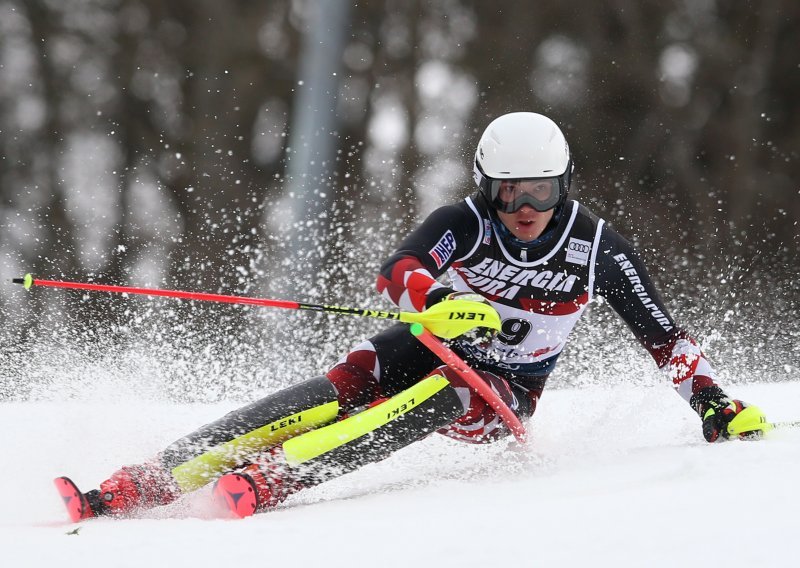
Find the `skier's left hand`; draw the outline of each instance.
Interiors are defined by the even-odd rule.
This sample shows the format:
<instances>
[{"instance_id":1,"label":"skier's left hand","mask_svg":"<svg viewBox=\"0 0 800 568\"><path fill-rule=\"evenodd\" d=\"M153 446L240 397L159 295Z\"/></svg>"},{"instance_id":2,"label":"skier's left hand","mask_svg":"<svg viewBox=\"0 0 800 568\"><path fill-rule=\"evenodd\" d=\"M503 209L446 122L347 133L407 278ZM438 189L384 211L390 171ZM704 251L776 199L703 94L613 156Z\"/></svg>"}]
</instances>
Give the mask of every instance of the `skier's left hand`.
<instances>
[{"instance_id":1,"label":"skier's left hand","mask_svg":"<svg viewBox=\"0 0 800 568\"><path fill-rule=\"evenodd\" d=\"M702 423L703 435L708 442L714 442L720 439L739 438L755 438L770 429L771 425L767 422L765 414L757 407L736 399L725 398L709 401L702 415Z\"/></svg>"}]
</instances>

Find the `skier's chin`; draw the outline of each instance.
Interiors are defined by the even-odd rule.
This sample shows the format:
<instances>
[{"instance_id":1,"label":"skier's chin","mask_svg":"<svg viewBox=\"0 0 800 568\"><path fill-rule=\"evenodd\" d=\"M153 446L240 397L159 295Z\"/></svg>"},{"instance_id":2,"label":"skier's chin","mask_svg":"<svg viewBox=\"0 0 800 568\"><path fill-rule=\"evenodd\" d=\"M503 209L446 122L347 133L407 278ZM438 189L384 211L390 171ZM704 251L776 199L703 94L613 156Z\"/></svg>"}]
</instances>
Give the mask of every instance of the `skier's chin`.
<instances>
[{"instance_id":1,"label":"skier's chin","mask_svg":"<svg viewBox=\"0 0 800 568\"><path fill-rule=\"evenodd\" d=\"M535 221L531 220L532 221L518 221L511 232L519 239L525 241L530 241L535 239L541 235L543 227Z\"/></svg>"},{"instance_id":2,"label":"skier's chin","mask_svg":"<svg viewBox=\"0 0 800 568\"><path fill-rule=\"evenodd\" d=\"M541 235L549 220L548 216L541 215L537 218L528 218L516 219L508 225L511 232L517 239L524 241L533 241Z\"/></svg>"},{"instance_id":3,"label":"skier's chin","mask_svg":"<svg viewBox=\"0 0 800 568\"><path fill-rule=\"evenodd\" d=\"M553 215L553 210L549 210L544 212L539 212L530 207L524 206L521 210L514 213L508 213L498 212L501 221L517 239L524 241L530 241L539 237L542 233Z\"/></svg>"}]
</instances>

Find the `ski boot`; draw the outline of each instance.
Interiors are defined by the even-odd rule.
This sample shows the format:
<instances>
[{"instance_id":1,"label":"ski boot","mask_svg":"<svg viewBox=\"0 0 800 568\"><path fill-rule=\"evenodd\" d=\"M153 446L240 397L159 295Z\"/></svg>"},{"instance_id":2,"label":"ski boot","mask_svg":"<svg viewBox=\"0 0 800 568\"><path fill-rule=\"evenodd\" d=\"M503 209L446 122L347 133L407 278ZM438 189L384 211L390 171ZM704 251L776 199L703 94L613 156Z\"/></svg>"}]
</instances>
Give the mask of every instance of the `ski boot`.
<instances>
[{"instance_id":1,"label":"ski boot","mask_svg":"<svg viewBox=\"0 0 800 568\"><path fill-rule=\"evenodd\" d=\"M83 494L68 477L55 478L54 482L64 502L71 520L75 522L93 517L126 515L139 509L165 505L177 499L180 493L171 476L158 465L153 463L123 467L101 484L99 490L93 490Z\"/></svg>"},{"instance_id":2,"label":"ski boot","mask_svg":"<svg viewBox=\"0 0 800 568\"><path fill-rule=\"evenodd\" d=\"M92 490L85 494L81 492L72 480L66 477L59 477L53 480L57 490L62 498L70 518L72 522L77 522L105 514L106 509L100 495L99 490Z\"/></svg>"},{"instance_id":3,"label":"ski boot","mask_svg":"<svg viewBox=\"0 0 800 568\"><path fill-rule=\"evenodd\" d=\"M213 498L220 508L227 511L235 518L244 518L259 512L274 508L291 495L302 489L303 485L294 479L283 465L274 461L264 461L251 464L238 471L221 476L216 482L213 488Z\"/></svg>"}]
</instances>

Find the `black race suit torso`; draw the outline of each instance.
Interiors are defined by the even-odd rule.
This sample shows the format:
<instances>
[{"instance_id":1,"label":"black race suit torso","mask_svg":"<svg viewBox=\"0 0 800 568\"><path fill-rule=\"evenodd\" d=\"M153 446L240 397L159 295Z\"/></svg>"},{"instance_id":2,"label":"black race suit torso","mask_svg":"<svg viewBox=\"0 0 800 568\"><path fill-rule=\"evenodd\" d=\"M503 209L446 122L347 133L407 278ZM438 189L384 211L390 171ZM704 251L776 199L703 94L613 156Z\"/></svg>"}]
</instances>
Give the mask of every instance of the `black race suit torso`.
<instances>
[{"instance_id":1,"label":"black race suit torso","mask_svg":"<svg viewBox=\"0 0 800 568\"><path fill-rule=\"evenodd\" d=\"M713 383L713 372L694 341L671 318L638 255L630 243L589 210L575 201L568 200L540 239L528 245L508 236L479 193L459 203L439 208L403 240L396 252L384 263L378 281L378 290L403 310L422 311L453 291L476 292L487 298L500 314L503 329L489 346L475 346L462 341L455 346L473 365L523 383L547 376L553 369L571 331L595 294L602 295L627 324L658 365L668 372L678 392L688 401L693 391L693 380L702 375L702 385ZM376 347L387 344L379 336L372 340ZM449 286L438 282L446 272L449 277Z\"/></svg>"}]
</instances>

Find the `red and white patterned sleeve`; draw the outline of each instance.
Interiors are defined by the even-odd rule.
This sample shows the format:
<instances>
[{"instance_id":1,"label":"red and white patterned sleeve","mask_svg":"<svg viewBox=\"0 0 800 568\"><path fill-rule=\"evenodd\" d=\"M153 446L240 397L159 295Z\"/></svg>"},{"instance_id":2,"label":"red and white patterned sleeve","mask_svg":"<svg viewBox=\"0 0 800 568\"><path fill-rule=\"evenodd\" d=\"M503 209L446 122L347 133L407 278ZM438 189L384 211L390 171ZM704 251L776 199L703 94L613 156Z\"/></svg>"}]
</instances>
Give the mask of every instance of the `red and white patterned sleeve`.
<instances>
[{"instance_id":1,"label":"red and white patterned sleeve","mask_svg":"<svg viewBox=\"0 0 800 568\"><path fill-rule=\"evenodd\" d=\"M691 401L691 397L705 387L716 386L715 379L715 373L696 341L683 330L676 328L676 332L664 339L663 343L659 342L649 345L645 343L645 346L652 355L660 369L666 373L676 390L687 402Z\"/></svg>"},{"instance_id":2,"label":"red and white patterned sleeve","mask_svg":"<svg viewBox=\"0 0 800 568\"><path fill-rule=\"evenodd\" d=\"M388 278L382 273L378 275L377 288L382 296L396 305L402 310L419 312L426 309L428 297L432 292L437 290L446 292L441 297L452 291L436 280L433 276L420 262L415 256L402 256L393 261L390 268Z\"/></svg>"},{"instance_id":3,"label":"red and white patterned sleeve","mask_svg":"<svg viewBox=\"0 0 800 568\"><path fill-rule=\"evenodd\" d=\"M454 290L438 281L455 259L460 258L472 247L479 231L479 221L465 203L440 208L435 211L402 241L398 249L384 262L377 279L377 291L402 310L419 312L439 301Z\"/></svg>"}]
</instances>

